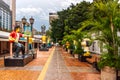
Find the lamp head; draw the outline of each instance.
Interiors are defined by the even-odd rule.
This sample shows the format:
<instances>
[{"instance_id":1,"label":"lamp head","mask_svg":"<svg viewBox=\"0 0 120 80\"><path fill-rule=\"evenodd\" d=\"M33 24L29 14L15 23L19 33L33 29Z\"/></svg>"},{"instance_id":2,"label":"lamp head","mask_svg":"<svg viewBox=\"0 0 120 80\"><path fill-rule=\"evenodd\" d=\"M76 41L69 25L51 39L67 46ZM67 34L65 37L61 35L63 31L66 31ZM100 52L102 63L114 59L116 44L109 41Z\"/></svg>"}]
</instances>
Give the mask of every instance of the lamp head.
<instances>
[{"instance_id":1,"label":"lamp head","mask_svg":"<svg viewBox=\"0 0 120 80\"><path fill-rule=\"evenodd\" d=\"M31 25L32 24L34 23L34 18L32 16L29 20Z\"/></svg>"},{"instance_id":2,"label":"lamp head","mask_svg":"<svg viewBox=\"0 0 120 80\"><path fill-rule=\"evenodd\" d=\"M22 19L22 23L25 24L26 24L27 19L24 17Z\"/></svg>"}]
</instances>

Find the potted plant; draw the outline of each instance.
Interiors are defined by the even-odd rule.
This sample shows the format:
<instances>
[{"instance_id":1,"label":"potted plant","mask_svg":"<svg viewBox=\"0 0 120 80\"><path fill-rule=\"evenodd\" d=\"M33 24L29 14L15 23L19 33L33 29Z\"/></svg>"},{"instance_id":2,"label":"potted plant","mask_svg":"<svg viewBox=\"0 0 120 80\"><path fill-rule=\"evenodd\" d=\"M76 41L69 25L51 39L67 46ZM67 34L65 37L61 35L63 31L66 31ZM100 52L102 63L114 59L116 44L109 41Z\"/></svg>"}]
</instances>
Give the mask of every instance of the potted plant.
<instances>
[{"instance_id":1,"label":"potted plant","mask_svg":"<svg viewBox=\"0 0 120 80\"><path fill-rule=\"evenodd\" d=\"M74 42L71 42L69 48L70 54L72 54L72 56L75 48L75 47L73 43Z\"/></svg>"},{"instance_id":2,"label":"potted plant","mask_svg":"<svg viewBox=\"0 0 120 80\"><path fill-rule=\"evenodd\" d=\"M101 55L101 58L99 62L98 61L98 66L100 70L101 68L101 78L102 80L107 79L112 80L117 80L116 71L118 69L120 69L120 56L115 55L111 53L105 53ZM111 79L108 78L111 76L112 76Z\"/></svg>"},{"instance_id":3,"label":"potted plant","mask_svg":"<svg viewBox=\"0 0 120 80\"><path fill-rule=\"evenodd\" d=\"M78 58L78 60L81 60L81 56L83 53L84 52L81 45L79 41L78 42L76 45L76 47L74 51L74 57L76 58ZM76 57L76 56L77 56L78 57Z\"/></svg>"},{"instance_id":4,"label":"potted plant","mask_svg":"<svg viewBox=\"0 0 120 80\"><path fill-rule=\"evenodd\" d=\"M81 55L83 54L83 50L81 49L75 49L74 52L74 57L79 59L80 61L81 59Z\"/></svg>"},{"instance_id":5,"label":"potted plant","mask_svg":"<svg viewBox=\"0 0 120 80\"><path fill-rule=\"evenodd\" d=\"M120 45L120 35L118 35L118 33L120 29L120 23L119 25L120 19L120 10L119 5L120 5L118 1L120 0L108 0L104 1L100 0L102 1L95 1L92 6L93 7L91 13L92 11L93 15L91 18L93 20L88 20L84 22L83 23L84 28L89 26L92 26L91 31L92 33L97 34L93 36L97 38L95 39L98 40L102 42L105 46L107 51L104 53L105 52L100 52L102 53L100 61L98 63L98 67L102 68L101 69L101 80L116 80L116 71L119 67L120 59L119 61L120 56L119 58L119 52L118 54L119 50L118 49ZM104 46L101 47L104 48Z\"/></svg>"}]
</instances>

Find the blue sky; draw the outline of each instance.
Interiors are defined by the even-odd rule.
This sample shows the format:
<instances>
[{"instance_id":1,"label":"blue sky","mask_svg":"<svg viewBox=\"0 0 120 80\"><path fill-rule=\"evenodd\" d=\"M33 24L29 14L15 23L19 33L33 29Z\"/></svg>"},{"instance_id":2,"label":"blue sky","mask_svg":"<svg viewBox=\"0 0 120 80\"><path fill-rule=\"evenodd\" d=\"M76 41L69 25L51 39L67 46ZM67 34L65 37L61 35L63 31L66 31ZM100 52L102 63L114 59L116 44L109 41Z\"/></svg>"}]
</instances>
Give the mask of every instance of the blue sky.
<instances>
[{"instance_id":1,"label":"blue sky","mask_svg":"<svg viewBox=\"0 0 120 80\"><path fill-rule=\"evenodd\" d=\"M42 25L46 25L47 29L49 28L49 13L52 12L56 12L66 8L72 3L73 3L75 4L81 2L79 1L84 1L82 0L16 0L16 20L21 20L21 19L24 15L28 20L29 22L29 19L32 15L35 20L34 27L35 28L39 31L40 31L41 24ZM84 0L87 1L93 1L91 0ZM5 0L7 1L9 0Z\"/></svg>"}]
</instances>

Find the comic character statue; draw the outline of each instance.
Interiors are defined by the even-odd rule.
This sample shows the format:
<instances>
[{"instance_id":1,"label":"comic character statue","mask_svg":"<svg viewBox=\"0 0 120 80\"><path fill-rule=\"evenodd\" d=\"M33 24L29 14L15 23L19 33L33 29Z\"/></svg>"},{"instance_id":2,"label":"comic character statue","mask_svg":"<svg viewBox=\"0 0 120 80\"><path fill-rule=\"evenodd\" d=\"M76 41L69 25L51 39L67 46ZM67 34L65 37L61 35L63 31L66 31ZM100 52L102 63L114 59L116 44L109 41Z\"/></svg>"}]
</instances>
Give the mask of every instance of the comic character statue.
<instances>
[{"instance_id":1,"label":"comic character statue","mask_svg":"<svg viewBox=\"0 0 120 80\"><path fill-rule=\"evenodd\" d=\"M33 46L32 48L33 38L31 37L29 37L29 49L32 53L33 55Z\"/></svg>"},{"instance_id":2,"label":"comic character statue","mask_svg":"<svg viewBox=\"0 0 120 80\"><path fill-rule=\"evenodd\" d=\"M11 32L9 36L9 41L12 42L15 49L14 48L15 52L13 57L19 57L19 52L22 51L22 57L24 57L25 49L24 45L18 42L20 37L23 37L23 34L19 33L20 31L20 26L17 26L13 29L15 30Z\"/></svg>"}]
</instances>

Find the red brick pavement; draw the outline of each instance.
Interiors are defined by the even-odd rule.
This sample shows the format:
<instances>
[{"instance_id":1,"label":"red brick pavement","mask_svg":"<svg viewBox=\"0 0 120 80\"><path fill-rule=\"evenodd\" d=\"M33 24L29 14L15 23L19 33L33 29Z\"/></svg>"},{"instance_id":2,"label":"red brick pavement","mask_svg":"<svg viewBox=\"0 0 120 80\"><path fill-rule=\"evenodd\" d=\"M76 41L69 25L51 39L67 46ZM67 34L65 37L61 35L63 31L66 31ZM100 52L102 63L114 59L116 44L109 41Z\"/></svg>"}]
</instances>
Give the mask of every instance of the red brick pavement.
<instances>
[{"instance_id":1,"label":"red brick pavement","mask_svg":"<svg viewBox=\"0 0 120 80\"><path fill-rule=\"evenodd\" d=\"M70 73L71 73L72 78L75 80L100 80L100 73L93 68L92 65L88 64L90 63L85 62L81 62L77 59L76 59L70 54L61 48L59 49L62 51L62 55L67 67L68 68Z\"/></svg>"},{"instance_id":2,"label":"red brick pavement","mask_svg":"<svg viewBox=\"0 0 120 80\"><path fill-rule=\"evenodd\" d=\"M38 54L36 59L35 59L31 62L25 66L23 67L4 67L3 60L2 58L0 61L0 80L37 80L37 79L41 72L49 56L53 49L52 47L49 51L38 51ZM66 66L69 71L70 74L73 79L74 80L100 80L100 73L94 69L91 65L86 62L82 62L78 61L78 59L73 58L71 55L61 48L59 48L60 51ZM60 69L64 69L63 66L59 66L61 65L57 66L62 68ZM64 72L62 74L65 72L63 71L60 72Z\"/></svg>"},{"instance_id":3,"label":"red brick pavement","mask_svg":"<svg viewBox=\"0 0 120 80\"><path fill-rule=\"evenodd\" d=\"M53 49L52 47L51 49L48 50L50 51L37 51L37 58L32 61L25 66L23 67L4 67L4 61L2 58L0 61L0 80L37 80L37 79L40 74L40 73L44 66L49 56Z\"/></svg>"}]
</instances>

